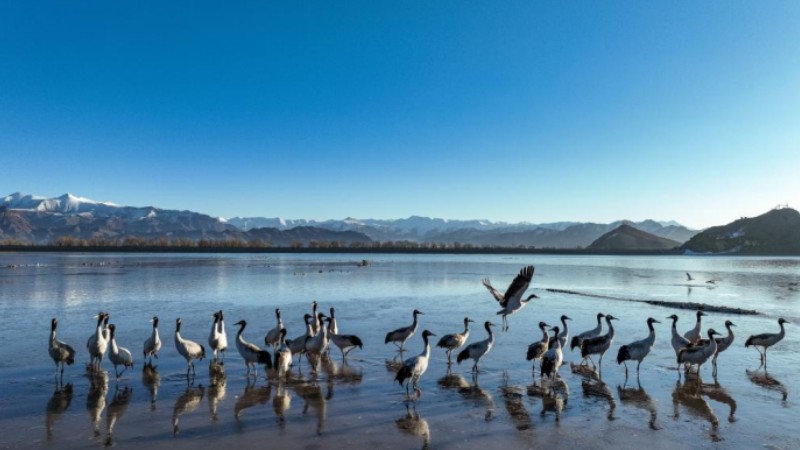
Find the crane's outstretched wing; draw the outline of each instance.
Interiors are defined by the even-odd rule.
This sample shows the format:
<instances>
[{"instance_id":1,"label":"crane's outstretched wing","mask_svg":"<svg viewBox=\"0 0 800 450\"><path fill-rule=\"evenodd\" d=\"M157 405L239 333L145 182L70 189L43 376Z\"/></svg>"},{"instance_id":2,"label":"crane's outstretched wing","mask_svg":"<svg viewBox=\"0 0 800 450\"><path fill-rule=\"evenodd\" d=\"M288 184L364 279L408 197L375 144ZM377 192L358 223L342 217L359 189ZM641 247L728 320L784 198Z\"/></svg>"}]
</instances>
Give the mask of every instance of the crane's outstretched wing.
<instances>
[{"instance_id":1,"label":"crane's outstretched wing","mask_svg":"<svg viewBox=\"0 0 800 450\"><path fill-rule=\"evenodd\" d=\"M507 290L504 296L504 300L507 301L511 298L521 298L531 282L534 271L534 266L525 266L514 279Z\"/></svg>"},{"instance_id":2,"label":"crane's outstretched wing","mask_svg":"<svg viewBox=\"0 0 800 450\"><path fill-rule=\"evenodd\" d=\"M489 291L493 296L501 305L501 306L505 306L505 300L503 294L501 293L490 284L490 280L487 278L482 281L483 284Z\"/></svg>"}]
</instances>

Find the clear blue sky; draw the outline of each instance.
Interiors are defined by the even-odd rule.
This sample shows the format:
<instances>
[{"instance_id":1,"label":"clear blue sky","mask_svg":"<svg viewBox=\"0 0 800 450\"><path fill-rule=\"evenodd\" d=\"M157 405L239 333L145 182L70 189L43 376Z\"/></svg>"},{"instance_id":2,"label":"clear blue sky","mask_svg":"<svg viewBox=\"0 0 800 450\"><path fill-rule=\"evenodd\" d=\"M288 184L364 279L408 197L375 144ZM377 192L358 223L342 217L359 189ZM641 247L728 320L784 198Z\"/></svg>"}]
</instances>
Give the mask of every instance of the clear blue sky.
<instances>
[{"instance_id":1,"label":"clear blue sky","mask_svg":"<svg viewBox=\"0 0 800 450\"><path fill-rule=\"evenodd\" d=\"M397 218L411 215L539 222L569 220L608 222L617 219L673 219L699 228L763 212L781 202L800 208L800 2L488 2L484 1L304 2L15 2L0 4L0 196L17 191L53 196L67 192L122 204L187 209L228 217L236 215L296 218Z\"/></svg>"}]
</instances>

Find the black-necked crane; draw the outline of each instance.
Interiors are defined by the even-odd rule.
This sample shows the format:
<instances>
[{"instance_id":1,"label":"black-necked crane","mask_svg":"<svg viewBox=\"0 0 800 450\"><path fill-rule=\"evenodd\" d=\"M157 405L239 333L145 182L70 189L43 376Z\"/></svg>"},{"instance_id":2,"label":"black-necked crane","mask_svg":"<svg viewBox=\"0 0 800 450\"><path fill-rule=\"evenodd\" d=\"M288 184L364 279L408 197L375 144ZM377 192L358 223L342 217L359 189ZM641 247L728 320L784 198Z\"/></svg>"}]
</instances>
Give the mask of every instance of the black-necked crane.
<instances>
[{"instance_id":1,"label":"black-necked crane","mask_svg":"<svg viewBox=\"0 0 800 450\"><path fill-rule=\"evenodd\" d=\"M464 331L461 333L456 333L448 334L442 337L437 344L437 347L446 349L448 367L451 366L451 353L463 346L467 340L470 332L469 327L469 323L474 323L474 321L465 316L464 321Z\"/></svg>"},{"instance_id":2,"label":"black-necked crane","mask_svg":"<svg viewBox=\"0 0 800 450\"><path fill-rule=\"evenodd\" d=\"M726 320L725 324L728 334L723 337L719 337L715 338L717 345L717 350L712 359L712 368L713 366L712 376L716 377L717 373L717 359L720 353L721 353L728 349L734 340L734 334L731 328L736 325L732 321ZM700 342L700 345L708 345L708 340L703 338Z\"/></svg>"},{"instance_id":3,"label":"black-necked crane","mask_svg":"<svg viewBox=\"0 0 800 450\"><path fill-rule=\"evenodd\" d=\"M671 345L674 350L676 359L682 349L687 347L690 345L690 341L678 333L677 329L678 315L673 314L667 317L668 319L672 319L671 334ZM680 368L679 365L675 367L679 372Z\"/></svg>"},{"instance_id":4,"label":"black-necked crane","mask_svg":"<svg viewBox=\"0 0 800 450\"><path fill-rule=\"evenodd\" d=\"M101 312L96 316L97 320L96 332L87 339L87 350L90 356L90 369L93 371L99 371L104 356L108 346L108 341L103 324L107 322L108 313Z\"/></svg>"},{"instance_id":5,"label":"black-necked crane","mask_svg":"<svg viewBox=\"0 0 800 450\"><path fill-rule=\"evenodd\" d=\"M560 341L562 349L566 348L567 342L569 338L569 330L567 321L573 319L563 314L560 318L561 323L563 327L559 333L557 337ZM551 348L554 346L554 339L556 338L555 336L549 338L548 346Z\"/></svg>"},{"instance_id":6,"label":"black-necked crane","mask_svg":"<svg viewBox=\"0 0 800 450\"><path fill-rule=\"evenodd\" d=\"M407 340L411 338L417 329L418 325L418 315L424 314L415 308L413 314L413 321L411 325L406 327L403 327L387 333L385 339L385 344L392 342L397 346L401 352L405 350L404 345Z\"/></svg>"},{"instance_id":7,"label":"black-necked crane","mask_svg":"<svg viewBox=\"0 0 800 450\"><path fill-rule=\"evenodd\" d=\"M720 334L713 329L708 329L708 336L709 342L705 345L698 345L682 348L679 352L677 358L677 363L680 364L696 365L697 367L697 373L699 373L702 365L715 355L717 351L717 344L714 336Z\"/></svg>"},{"instance_id":8,"label":"black-necked crane","mask_svg":"<svg viewBox=\"0 0 800 450\"><path fill-rule=\"evenodd\" d=\"M268 351L260 349L257 345L246 341L243 336L243 332L247 325L246 320L241 320L235 324L235 325L240 327L237 333L236 348L244 360L247 368L247 376L249 377L252 366L254 377L257 378L257 364L263 364L268 369L272 368L272 359L270 354Z\"/></svg>"},{"instance_id":9,"label":"black-necked crane","mask_svg":"<svg viewBox=\"0 0 800 450\"><path fill-rule=\"evenodd\" d=\"M334 308L330 308L331 316L327 318L328 324L328 330L329 338L334 344L341 351L343 360L346 358L350 351L356 348L363 349L363 342L357 335L348 335L338 334L338 327L337 329L334 313Z\"/></svg>"},{"instance_id":10,"label":"black-necked crane","mask_svg":"<svg viewBox=\"0 0 800 450\"><path fill-rule=\"evenodd\" d=\"M278 344L274 354L274 359L275 359L273 367L277 370L279 377L287 377L292 364L292 353L285 341L285 337L287 332L285 328L280 330Z\"/></svg>"},{"instance_id":11,"label":"black-necked crane","mask_svg":"<svg viewBox=\"0 0 800 450\"><path fill-rule=\"evenodd\" d=\"M535 375L535 366L536 360L541 360L542 356L549 350L549 345L550 337L547 330L548 326L544 321L540 321L538 326L542 333L542 337L540 340L533 343L528 346L526 357L526 361L533 361L532 366L532 371Z\"/></svg>"},{"instance_id":12,"label":"black-necked crane","mask_svg":"<svg viewBox=\"0 0 800 450\"><path fill-rule=\"evenodd\" d=\"M488 334L487 338L469 345L457 355L457 361L458 364L467 359L472 359L474 363L472 368L472 372L478 373L478 362L492 349L494 338L492 328L495 325L490 322L486 321L484 326Z\"/></svg>"},{"instance_id":13,"label":"black-necked crane","mask_svg":"<svg viewBox=\"0 0 800 450\"><path fill-rule=\"evenodd\" d=\"M310 322L312 318L310 314L304 314L305 333L293 339L286 341L287 345L291 352L292 356L298 355L298 371L302 362L302 355L305 354L306 342L313 334L312 326Z\"/></svg>"},{"instance_id":14,"label":"black-necked crane","mask_svg":"<svg viewBox=\"0 0 800 450\"><path fill-rule=\"evenodd\" d=\"M219 310L213 314L214 319L208 340L210 348L212 351L213 357L212 361L218 361L221 354L224 361L224 354L227 348L227 338L224 323L223 311Z\"/></svg>"},{"instance_id":15,"label":"black-necked crane","mask_svg":"<svg viewBox=\"0 0 800 450\"><path fill-rule=\"evenodd\" d=\"M305 353L314 373L316 373L318 364L322 356L327 350L329 343L328 333L323 320L326 316L321 313L317 313L316 320L318 332L313 336L306 340L305 345Z\"/></svg>"},{"instance_id":16,"label":"black-necked crane","mask_svg":"<svg viewBox=\"0 0 800 450\"><path fill-rule=\"evenodd\" d=\"M63 377L64 365L71 365L74 363L75 351L71 346L57 339L56 334L56 330L58 322L56 318L51 319L51 328L48 351L56 366L56 376L58 377L60 372L61 382L63 385Z\"/></svg>"},{"instance_id":17,"label":"black-necked crane","mask_svg":"<svg viewBox=\"0 0 800 450\"><path fill-rule=\"evenodd\" d=\"M534 267L531 265L521 269L519 273L513 280L504 294L503 294L492 286L488 278L483 279L483 284L497 301L502 309L496 313L502 316L503 330L507 332L508 328L507 316L511 315L519 311L531 300L539 297L533 294L524 299L522 298L525 292L528 288L534 273Z\"/></svg>"},{"instance_id":18,"label":"black-necked crane","mask_svg":"<svg viewBox=\"0 0 800 450\"><path fill-rule=\"evenodd\" d=\"M405 383L406 387L407 397L409 394L409 385L413 386L415 392L419 392L418 382L420 378L426 371L429 363L430 349L429 337L436 335L428 330L424 330L422 334L424 345L424 349L419 355L409 358L404 361L402 366L397 373L395 379L401 386Z\"/></svg>"},{"instance_id":19,"label":"black-necked crane","mask_svg":"<svg viewBox=\"0 0 800 450\"><path fill-rule=\"evenodd\" d=\"M154 316L151 320L153 326L152 332L150 337L145 340L143 346L143 350L144 358L150 358L150 362L152 365L152 359L154 356L158 360L158 352L160 351L162 344L159 334L158 329L158 323L159 321L158 316Z\"/></svg>"},{"instance_id":20,"label":"black-necked crane","mask_svg":"<svg viewBox=\"0 0 800 450\"><path fill-rule=\"evenodd\" d=\"M570 349L573 350L576 348L581 348L582 340L593 338L601 335L603 328L602 321L605 316L606 315L602 313L597 313L597 326L590 330L588 330L573 337L570 343Z\"/></svg>"},{"instance_id":21,"label":"black-necked crane","mask_svg":"<svg viewBox=\"0 0 800 450\"><path fill-rule=\"evenodd\" d=\"M780 327L780 333L765 333L757 335L752 335L746 340L745 345L746 348L753 346L758 350L761 356L761 364L766 368L767 360L766 355L767 349L781 341L785 336L784 324L789 322L783 318L779 318L778 323ZM757 349L762 346L763 352Z\"/></svg>"},{"instance_id":22,"label":"black-necked crane","mask_svg":"<svg viewBox=\"0 0 800 450\"><path fill-rule=\"evenodd\" d=\"M540 370L542 378L546 374L553 383L558 376L558 371L563 362L563 353L560 339L555 339L552 348L548 349L542 357ZM559 327L553 327L553 336L558 336L559 332ZM550 385L555 391L555 385L554 383Z\"/></svg>"},{"instance_id":23,"label":"black-necked crane","mask_svg":"<svg viewBox=\"0 0 800 450\"><path fill-rule=\"evenodd\" d=\"M117 345L115 336L116 328L114 324L109 325L110 335L110 346L109 359L114 366L116 378L119 378L129 367L133 367L134 363L131 353L128 349ZM118 365L123 365L123 372L119 373L117 370Z\"/></svg>"},{"instance_id":24,"label":"black-necked crane","mask_svg":"<svg viewBox=\"0 0 800 450\"><path fill-rule=\"evenodd\" d=\"M693 281L695 279L689 274L691 273L686 272L687 282Z\"/></svg>"},{"instance_id":25,"label":"black-necked crane","mask_svg":"<svg viewBox=\"0 0 800 450\"><path fill-rule=\"evenodd\" d=\"M647 324L649 332L648 336L645 338L620 347L617 358L618 364L624 363L625 365L626 380L628 375L628 370L626 362L627 360L637 361L637 378L638 380L640 365L642 361L650 352L654 344L656 335L653 323L660 323L659 321L651 317L647 319Z\"/></svg>"},{"instance_id":26,"label":"black-necked crane","mask_svg":"<svg viewBox=\"0 0 800 450\"><path fill-rule=\"evenodd\" d=\"M695 327L685 333L684 333L683 337L691 343L695 343L702 338L701 325L702 317L706 315L703 311L696 311L696 322Z\"/></svg>"},{"instance_id":27,"label":"black-necked crane","mask_svg":"<svg viewBox=\"0 0 800 450\"><path fill-rule=\"evenodd\" d=\"M279 343L282 329L285 329L281 317L281 313L279 308L275 308L276 322L276 326L269 330L265 337L265 344L273 347L273 351L276 349Z\"/></svg>"},{"instance_id":28,"label":"black-necked crane","mask_svg":"<svg viewBox=\"0 0 800 450\"><path fill-rule=\"evenodd\" d=\"M205 358L205 351L204 347L196 342L183 338L180 333L182 322L180 318L176 318L176 329L174 335L174 341L176 349L180 355L186 359L187 363L187 379L190 372L195 373L193 361L196 359L201 360Z\"/></svg>"},{"instance_id":29,"label":"black-necked crane","mask_svg":"<svg viewBox=\"0 0 800 450\"><path fill-rule=\"evenodd\" d=\"M311 324L312 332L311 336L315 336L318 332L319 334L319 329L321 325L316 320L318 312L317 313L318 308L318 304L316 300L315 300L313 301L312 302L312 318L316 318L315 319Z\"/></svg>"},{"instance_id":30,"label":"black-necked crane","mask_svg":"<svg viewBox=\"0 0 800 450\"><path fill-rule=\"evenodd\" d=\"M581 352L583 359L588 357L591 362L591 355L600 355L599 364L600 371L602 371L602 360L605 352L609 349L613 342L615 336L615 332L612 321L612 320L617 320L617 318L609 314L604 317L605 319L609 329L605 335L583 340L581 344Z\"/></svg>"}]
</instances>

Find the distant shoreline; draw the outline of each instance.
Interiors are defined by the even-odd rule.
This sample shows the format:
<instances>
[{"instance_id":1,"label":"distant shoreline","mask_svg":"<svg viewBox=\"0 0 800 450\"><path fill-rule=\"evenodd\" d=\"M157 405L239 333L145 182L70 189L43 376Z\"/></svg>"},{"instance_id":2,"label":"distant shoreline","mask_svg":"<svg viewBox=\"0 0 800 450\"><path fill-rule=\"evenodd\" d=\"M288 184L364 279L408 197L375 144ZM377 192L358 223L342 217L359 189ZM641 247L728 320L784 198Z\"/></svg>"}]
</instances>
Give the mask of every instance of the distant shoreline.
<instances>
[{"instance_id":1,"label":"distant shoreline","mask_svg":"<svg viewBox=\"0 0 800 450\"><path fill-rule=\"evenodd\" d=\"M173 247L151 246L120 246L116 247L102 246L71 246L39 245L33 246L21 245L0 246L0 252L30 252L111 253L287 253L313 254L317 253L324 254L379 254L383 253L396 254L540 254L567 255L667 255L672 256L685 254L682 250L673 249L667 250L619 250L621 251L574 249L540 249L518 248L369 248L356 248L342 247L338 248L278 247Z\"/></svg>"}]
</instances>

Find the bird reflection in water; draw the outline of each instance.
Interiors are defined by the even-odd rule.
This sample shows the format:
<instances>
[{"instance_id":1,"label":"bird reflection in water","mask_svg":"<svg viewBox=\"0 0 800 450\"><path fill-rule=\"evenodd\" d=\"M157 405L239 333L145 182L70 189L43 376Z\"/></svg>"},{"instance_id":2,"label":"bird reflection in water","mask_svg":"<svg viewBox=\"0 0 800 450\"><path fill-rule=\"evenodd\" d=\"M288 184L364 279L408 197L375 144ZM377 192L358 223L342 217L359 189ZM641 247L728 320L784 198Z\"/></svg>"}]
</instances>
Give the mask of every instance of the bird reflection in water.
<instances>
[{"instance_id":1,"label":"bird reflection in water","mask_svg":"<svg viewBox=\"0 0 800 450\"><path fill-rule=\"evenodd\" d=\"M150 410L154 412L156 409L156 402L161 379L159 374L155 366L148 362L144 364L142 375L142 384L147 389L150 394Z\"/></svg>"},{"instance_id":2,"label":"bird reflection in water","mask_svg":"<svg viewBox=\"0 0 800 450\"><path fill-rule=\"evenodd\" d=\"M311 383L301 383L294 386L295 391L304 401L304 406L302 412L305 416L311 409L315 412L318 418L317 430L317 434L321 435L325 425L327 417L327 397L323 392L322 388L317 382Z\"/></svg>"},{"instance_id":3,"label":"bird reflection in water","mask_svg":"<svg viewBox=\"0 0 800 450\"><path fill-rule=\"evenodd\" d=\"M50 441L53 439L53 429L56 422L61 419L64 413L69 407L71 403L73 395L73 387L70 382L62 387L55 390L53 395L49 400L46 407L46 430L47 440Z\"/></svg>"},{"instance_id":4,"label":"bird reflection in water","mask_svg":"<svg viewBox=\"0 0 800 450\"><path fill-rule=\"evenodd\" d=\"M252 380L248 378L244 391L238 398L234 406L234 414L238 423L244 410L250 408L254 407L260 404L262 405L267 403L271 397L271 386L269 385L257 386L257 380Z\"/></svg>"},{"instance_id":5,"label":"bird reflection in water","mask_svg":"<svg viewBox=\"0 0 800 450\"><path fill-rule=\"evenodd\" d=\"M614 413L616 406L616 401L611 390L606 383L599 379L594 380L592 379L583 379L581 383L584 398L598 398L607 401L609 405L609 410L607 416L608 420L611 421L615 420Z\"/></svg>"},{"instance_id":6,"label":"bird reflection in water","mask_svg":"<svg viewBox=\"0 0 800 450\"><path fill-rule=\"evenodd\" d=\"M618 384L618 395L620 400L623 405L629 405L647 411L650 417L649 426L652 430L657 430L661 429L657 422L657 407L655 403L652 399L642 387L639 381L637 379L637 387L627 387L627 383L620 386Z\"/></svg>"},{"instance_id":7,"label":"bird reflection in water","mask_svg":"<svg viewBox=\"0 0 800 450\"><path fill-rule=\"evenodd\" d=\"M735 415L737 408L737 402L724 387L719 384L716 378L714 378L714 384L701 384L701 393L710 399L726 405L729 407L729 414L728 419L731 423L736 421Z\"/></svg>"},{"instance_id":8,"label":"bird reflection in water","mask_svg":"<svg viewBox=\"0 0 800 450\"><path fill-rule=\"evenodd\" d=\"M539 416L545 417L549 411L554 413L556 422L560 422L560 415L568 401L570 393L568 384L559 378L555 380L539 383L534 380L534 383L527 387L527 395L533 397L538 397L542 399L542 409Z\"/></svg>"},{"instance_id":9,"label":"bird reflection in water","mask_svg":"<svg viewBox=\"0 0 800 450\"><path fill-rule=\"evenodd\" d=\"M503 371L503 382L499 389L502 398L507 412L513 424L517 430L522 431L530 429L532 424L530 416L524 405L524 397L525 391L523 387L517 386L508 386L508 376L506 371Z\"/></svg>"},{"instance_id":10,"label":"bird reflection in water","mask_svg":"<svg viewBox=\"0 0 800 450\"><path fill-rule=\"evenodd\" d=\"M173 430L173 435L177 435L179 431L179 420L181 416L192 412L198 408L204 395L205 388L201 385L198 387L188 386L186 390L182 395L178 397L174 405L172 418Z\"/></svg>"},{"instance_id":11,"label":"bird reflection in water","mask_svg":"<svg viewBox=\"0 0 800 450\"><path fill-rule=\"evenodd\" d=\"M485 405L486 409L484 417L486 421L492 420L495 405L492 397L490 393L479 386L476 372L472 376L472 384L460 375L448 371L445 375L436 382L442 389L455 390L467 401L478 403Z\"/></svg>"},{"instance_id":12,"label":"bird reflection in water","mask_svg":"<svg viewBox=\"0 0 800 450\"><path fill-rule=\"evenodd\" d=\"M111 402L108 406L106 414L106 420L107 436L105 444L107 446L113 446L113 436L114 428L117 422L122 416L127 409L133 394L133 389L126 386L123 389L115 388L115 392Z\"/></svg>"},{"instance_id":13,"label":"bird reflection in water","mask_svg":"<svg viewBox=\"0 0 800 450\"><path fill-rule=\"evenodd\" d=\"M395 421L397 428L403 433L414 436L423 437L423 442L422 449L425 450L429 448L430 444L430 429L427 420L421 417L417 411L415 406L410 410L408 403L406 403L406 414Z\"/></svg>"},{"instance_id":14,"label":"bird reflection in water","mask_svg":"<svg viewBox=\"0 0 800 450\"><path fill-rule=\"evenodd\" d=\"M90 379L89 391L87 397L87 408L93 428L95 437L99 438L100 434L99 423L102 413L106 406L106 396L108 392L108 374L104 371L96 371L88 375Z\"/></svg>"},{"instance_id":15,"label":"bird reflection in water","mask_svg":"<svg viewBox=\"0 0 800 450\"><path fill-rule=\"evenodd\" d=\"M285 413L290 408L292 396L285 383L280 383L277 387L275 395L273 398L273 408L278 420L278 424L281 429L285 429Z\"/></svg>"},{"instance_id":16,"label":"bird reflection in water","mask_svg":"<svg viewBox=\"0 0 800 450\"><path fill-rule=\"evenodd\" d=\"M702 380L689 378L683 385L679 379L672 394L674 410L674 418L676 421L680 416L680 406L682 406L693 416L707 420L711 425L710 437L712 441L717 442L721 440L719 433L719 422L710 405L702 396Z\"/></svg>"},{"instance_id":17,"label":"bird reflection in water","mask_svg":"<svg viewBox=\"0 0 800 450\"><path fill-rule=\"evenodd\" d=\"M788 391L785 385L767 372L763 365L756 370L752 371L748 369L744 369L748 378L752 383L769 390L775 391L781 394L782 401L786 407L786 404L788 396ZM764 368L764 370L760 369Z\"/></svg>"},{"instance_id":18,"label":"bird reflection in water","mask_svg":"<svg viewBox=\"0 0 800 450\"><path fill-rule=\"evenodd\" d=\"M218 420L217 411L219 403L224 399L226 392L227 377L223 365L216 361L211 361L209 365L209 376L210 382L208 390L208 398L209 408L211 416L211 420L215 422Z\"/></svg>"}]
</instances>

